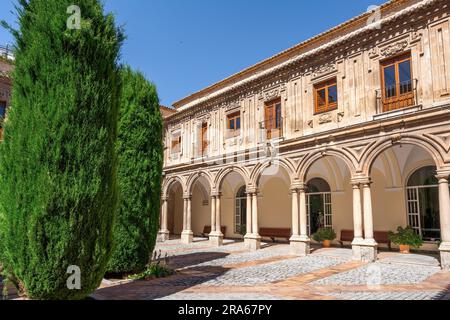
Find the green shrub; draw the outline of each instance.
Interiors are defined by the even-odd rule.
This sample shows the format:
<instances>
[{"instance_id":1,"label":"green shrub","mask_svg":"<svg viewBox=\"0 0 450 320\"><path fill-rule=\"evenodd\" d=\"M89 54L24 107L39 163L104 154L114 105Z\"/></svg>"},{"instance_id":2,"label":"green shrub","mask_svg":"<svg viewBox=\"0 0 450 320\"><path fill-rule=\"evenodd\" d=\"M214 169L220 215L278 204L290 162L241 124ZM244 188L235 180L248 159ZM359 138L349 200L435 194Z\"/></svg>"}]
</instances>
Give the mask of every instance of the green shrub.
<instances>
[{"instance_id":1,"label":"green shrub","mask_svg":"<svg viewBox=\"0 0 450 320\"><path fill-rule=\"evenodd\" d=\"M132 71L129 67L125 67L121 73L123 85L119 115L118 140L118 155L119 159L118 170L119 203L117 211L117 221L114 231L116 242L114 253L108 267L109 273L139 273L144 269L155 246L159 223L163 153L162 136L162 117L160 112L158 96L154 85L148 82L141 73Z\"/></svg>"},{"instance_id":2,"label":"green shrub","mask_svg":"<svg viewBox=\"0 0 450 320\"><path fill-rule=\"evenodd\" d=\"M335 231L331 228L321 228L313 235L313 239L318 242L323 242L324 240L328 240L332 241L336 239L337 236L336 235Z\"/></svg>"},{"instance_id":3,"label":"green shrub","mask_svg":"<svg viewBox=\"0 0 450 320\"><path fill-rule=\"evenodd\" d=\"M398 227L397 232L398 233L390 232L389 233L389 238L392 242L393 243L397 245L408 245L413 248L417 249L421 247L423 244L423 240L421 236L416 233L414 229L410 226L406 227L407 228Z\"/></svg>"},{"instance_id":4,"label":"green shrub","mask_svg":"<svg viewBox=\"0 0 450 320\"><path fill-rule=\"evenodd\" d=\"M9 111L9 120L5 125L4 142L0 144L0 230L2 245L2 262L9 279L18 286L22 293L33 299L82 299L94 291L102 281L112 250L112 233L117 202L115 145L117 136L117 114L119 105L120 83L118 59L122 38L121 30L116 28L113 16L103 14L103 7L98 0L79 0L75 2L81 9L81 29L67 29L68 9L73 0L20 0L18 8L20 30L12 30L17 42L13 84L12 107ZM67 289L68 269L71 264L81 269L81 290Z\"/></svg>"}]
</instances>

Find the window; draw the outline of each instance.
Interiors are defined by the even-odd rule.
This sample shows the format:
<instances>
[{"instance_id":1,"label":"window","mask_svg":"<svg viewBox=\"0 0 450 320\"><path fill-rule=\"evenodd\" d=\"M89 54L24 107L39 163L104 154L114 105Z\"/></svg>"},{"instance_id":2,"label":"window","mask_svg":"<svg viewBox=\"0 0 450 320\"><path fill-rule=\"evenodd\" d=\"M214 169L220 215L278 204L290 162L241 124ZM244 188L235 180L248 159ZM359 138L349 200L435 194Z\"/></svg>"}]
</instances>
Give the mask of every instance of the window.
<instances>
[{"instance_id":1,"label":"window","mask_svg":"<svg viewBox=\"0 0 450 320\"><path fill-rule=\"evenodd\" d=\"M437 168L434 166L427 166L416 170L410 177L407 184L407 198L408 224L427 241L439 241L441 238L440 215L439 200L439 187L437 178L435 177Z\"/></svg>"},{"instance_id":2,"label":"window","mask_svg":"<svg viewBox=\"0 0 450 320\"><path fill-rule=\"evenodd\" d=\"M241 123L241 119L240 112L236 112L227 116L227 137L235 137L240 135Z\"/></svg>"},{"instance_id":3,"label":"window","mask_svg":"<svg viewBox=\"0 0 450 320\"><path fill-rule=\"evenodd\" d=\"M338 100L337 83L336 78L332 80L328 81L315 85L315 114L326 112L337 109L338 107Z\"/></svg>"},{"instance_id":4,"label":"window","mask_svg":"<svg viewBox=\"0 0 450 320\"><path fill-rule=\"evenodd\" d=\"M171 147L171 152L174 153L172 154L181 152L181 135L177 135L172 138Z\"/></svg>"},{"instance_id":5,"label":"window","mask_svg":"<svg viewBox=\"0 0 450 320\"><path fill-rule=\"evenodd\" d=\"M266 129L267 139L269 140L274 138L278 138L282 136L282 126L281 105L281 101L280 99L267 103L265 107L265 115L264 128Z\"/></svg>"},{"instance_id":6,"label":"window","mask_svg":"<svg viewBox=\"0 0 450 320\"><path fill-rule=\"evenodd\" d=\"M319 228L332 228L333 223L332 220L332 195L330 186L323 178L314 178L308 182L307 187L308 187L307 192L307 226L309 234L311 235L317 232Z\"/></svg>"},{"instance_id":7,"label":"window","mask_svg":"<svg viewBox=\"0 0 450 320\"><path fill-rule=\"evenodd\" d=\"M200 152L201 156L204 156L207 150L208 146L207 134L208 128L208 124L206 123L202 123L201 132L201 139Z\"/></svg>"},{"instance_id":8,"label":"window","mask_svg":"<svg viewBox=\"0 0 450 320\"><path fill-rule=\"evenodd\" d=\"M6 115L6 101L0 101L0 119L4 119Z\"/></svg>"},{"instance_id":9,"label":"window","mask_svg":"<svg viewBox=\"0 0 450 320\"><path fill-rule=\"evenodd\" d=\"M382 81L383 87L382 91L383 107L383 112L399 109L414 105L413 85L411 63L411 56L409 52L408 54L399 56L382 62Z\"/></svg>"},{"instance_id":10,"label":"window","mask_svg":"<svg viewBox=\"0 0 450 320\"><path fill-rule=\"evenodd\" d=\"M238 234L245 235L246 233L246 212L247 212L246 208L247 204L246 199L247 201L246 194L246 186L242 186L238 191L236 195L235 206L235 233Z\"/></svg>"}]
</instances>

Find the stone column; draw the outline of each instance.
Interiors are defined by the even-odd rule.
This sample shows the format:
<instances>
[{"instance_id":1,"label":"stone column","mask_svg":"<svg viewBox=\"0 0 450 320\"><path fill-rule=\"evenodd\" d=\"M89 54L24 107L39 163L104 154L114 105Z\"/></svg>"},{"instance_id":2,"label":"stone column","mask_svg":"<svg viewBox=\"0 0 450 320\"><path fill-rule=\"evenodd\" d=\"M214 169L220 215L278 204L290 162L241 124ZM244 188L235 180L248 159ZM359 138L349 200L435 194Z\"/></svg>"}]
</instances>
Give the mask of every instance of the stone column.
<instances>
[{"instance_id":1,"label":"stone column","mask_svg":"<svg viewBox=\"0 0 450 320\"><path fill-rule=\"evenodd\" d=\"M377 244L375 240L374 241L373 224L372 199L371 192L371 183L370 179L366 179L362 184L363 186L363 190L364 226L364 239L363 243L360 247L360 256L362 261L373 262L377 260Z\"/></svg>"},{"instance_id":2,"label":"stone column","mask_svg":"<svg viewBox=\"0 0 450 320\"><path fill-rule=\"evenodd\" d=\"M311 241L308 235L307 220L307 215L306 192L306 185L302 182L299 186L299 199L300 197L299 205L300 235L298 243L296 245L296 254L300 256L305 256L310 254L310 243Z\"/></svg>"},{"instance_id":3,"label":"stone column","mask_svg":"<svg viewBox=\"0 0 450 320\"><path fill-rule=\"evenodd\" d=\"M261 238L259 235L258 214L258 193L256 189L255 189L251 191L252 195L252 232L247 241L248 241L248 247L251 251L255 251L260 249L261 243Z\"/></svg>"},{"instance_id":4,"label":"stone column","mask_svg":"<svg viewBox=\"0 0 450 320\"><path fill-rule=\"evenodd\" d=\"M216 230L216 198L215 196L211 196L211 233L214 233Z\"/></svg>"},{"instance_id":5,"label":"stone column","mask_svg":"<svg viewBox=\"0 0 450 320\"><path fill-rule=\"evenodd\" d=\"M361 186L359 182L352 182L353 188L353 212L354 234L354 239L352 243L353 257L354 260L362 260L361 251L361 246L364 246L363 231L362 207L361 204Z\"/></svg>"},{"instance_id":6,"label":"stone column","mask_svg":"<svg viewBox=\"0 0 450 320\"><path fill-rule=\"evenodd\" d=\"M168 197L164 197L162 198L161 211L161 223L160 230L158 236L158 241L160 242L164 242L168 240L169 240L170 233L168 229Z\"/></svg>"},{"instance_id":7,"label":"stone column","mask_svg":"<svg viewBox=\"0 0 450 320\"><path fill-rule=\"evenodd\" d=\"M216 247L224 245L223 244L223 238L224 236L221 231L221 195L217 193L213 195L213 203L216 203L211 207L213 207L211 215L212 219L211 226L211 233L209 236L210 243L211 245Z\"/></svg>"},{"instance_id":8,"label":"stone column","mask_svg":"<svg viewBox=\"0 0 450 320\"><path fill-rule=\"evenodd\" d=\"M441 258L441 265L442 269L446 270L450 270L450 207L449 178L450 172L438 172L437 177L439 181L439 197L440 213L441 235L441 244L439 249Z\"/></svg>"},{"instance_id":9,"label":"stone column","mask_svg":"<svg viewBox=\"0 0 450 320\"><path fill-rule=\"evenodd\" d=\"M301 251L302 243L300 236L300 226L299 203L299 191L298 186L294 186L291 188L292 194L292 235L290 239L290 248L291 254L297 255Z\"/></svg>"},{"instance_id":10,"label":"stone column","mask_svg":"<svg viewBox=\"0 0 450 320\"><path fill-rule=\"evenodd\" d=\"M250 248L249 239L251 239L252 231L252 194L249 192L247 192L247 196L246 215L246 234L244 238L244 243L247 248Z\"/></svg>"},{"instance_id":11,"label":"stone column","mask_svg":"<svg viewBox=\"0 0 450 320\"><path fill-rule=\"evenodd\" d=\"M184 223L184 229L181 236L181 242L184 244L189 244L193 242L193 233L191 229L191 196L189 195L184 197L185 201L185 209L184 218L185 216Z\"/></svg>"}]
</instances>

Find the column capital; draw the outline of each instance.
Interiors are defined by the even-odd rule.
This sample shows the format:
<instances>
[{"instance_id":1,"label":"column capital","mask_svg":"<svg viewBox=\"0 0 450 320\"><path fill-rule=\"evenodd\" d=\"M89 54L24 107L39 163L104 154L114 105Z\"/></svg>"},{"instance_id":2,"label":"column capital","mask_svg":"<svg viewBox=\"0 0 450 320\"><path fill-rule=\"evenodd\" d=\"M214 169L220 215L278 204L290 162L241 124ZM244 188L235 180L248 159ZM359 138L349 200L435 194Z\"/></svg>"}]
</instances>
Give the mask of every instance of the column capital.
<instances>
[{"instance_id":1,"label":"column capital","mask_svg":"<svg viewBox=\"0 0 450 320\"><path fill-rule=\"evenodd\" d=\"M303 182L297 181L291 185L290 191L291 190L293 192L298 191L296 192L305 191L307 187L307 184Z\"/></svg>"},{"instance_id":2,"label":"column capital","mask_svg":"<svg viewBox=\"0 0 450 320\"><path fill-rule=\"evenodd\" d=\"M371 177L368 177L361 176L357 177L353 177L350 181L350 182L353 186L368 185L372 184L372 180Z\"/></svg>"},{"instance_id":3,"label":"column capital","mask_svg":"<svg viewBox=\"0 0 450 320\"><path fill-rule=\"evenodd\" d=\"M169 196L162 196L161 199L163 201L169 201Z\"/></svg>"},{"instance_id":4,"label":"column capital","mask_svg":"<svg viewBox=\"0 0 450 320\"><path fill-rule=\"evenodd\" d=\"M446 180L448 181L450 174L450 170L438 170L436 176L437 179L439 180ZM443 182L445 181L441 181Z\"/></svg>"},{"instance_id":5,"label":"column capital","mask_svg":"<svg viewBox=\"0 0 450 320\"><path fill-rule=\"evenodd\" d=\"M211 197L221 197L222 195L222 193L217 191L215 191L211 193Z\"/></svg>"},{"instance_id":6,"label":"column capital","mask_svg":"<svg viewBox=\"0 0 450 320\"><path fill-rule=\"evenodd\" d=\"M258 189L255 187L249 187L251 188L247 188L246 192L248 193L246 194L256 194L258 193Z\"/></svg>"},{"instance_id":7,"label":"column capital","mask_svg":"<svg viewBox=\"0 0 450 320\"><path fill-rule=\"evenodd\" d=\"M188 194L184 194L183 197L184 200L191 200L192 199L192 195Z\"/></svg>"}]
</instances>

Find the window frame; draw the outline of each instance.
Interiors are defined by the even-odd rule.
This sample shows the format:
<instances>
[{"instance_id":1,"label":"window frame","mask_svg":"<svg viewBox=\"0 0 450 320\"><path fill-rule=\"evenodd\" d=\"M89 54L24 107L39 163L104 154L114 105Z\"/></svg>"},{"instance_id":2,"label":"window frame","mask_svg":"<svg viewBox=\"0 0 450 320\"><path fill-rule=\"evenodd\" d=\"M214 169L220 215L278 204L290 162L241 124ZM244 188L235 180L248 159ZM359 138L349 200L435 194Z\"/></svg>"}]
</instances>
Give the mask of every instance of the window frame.
<instances>
[{"instance_id":1,"label":"window frame","mask_svg":"<svg viewBox=\"0 0 450 320\"><path fill-rule=\"evenodd\" d=\"M231 138L235 137L240 136L241 130L242 121L241 120L241 113L242 112L238 111L226 115L226 118L227 138ZM230 123L232 122L234 123L234 127L232 130ZM239 119L239 128L237 128L237 119Z\"/></svg>"},{"instance_id":2,"label":"window frame","mask_svg":"<svg viewBox=\"0 0 450 320\"><path fill-rule=\"evenodd\" d=\"M1 117L0 115L0 119L4 120L6 117L6 113L8 108L7 101L3 100L0 100L0 106L2 106L3 104L4 108L4 117ZM1 124L0 122L0 126L1 128Z\"/></svg>"},{"instance_id":3,"label":"window frame","mask_svg":"<svg viewBox=\"0 0 450 320\"><path fill-rule=\"evenodd\" d=\"M173 134L171 140L171 154L177 154L181 153L181 145L182 139L181 134Z\"/></svg>"},{"instance_id":4,"label":"window frame","mask_svg":"<svg viewBox=\"0 0 450 320\"><path fill-rule=\"evenodd\" d=\"M209 143L207 135L208 135L208 124L207 122L203 122L200 128L200 150L200 155L203 156L206 154L209 146Z\"/></svg>"},{"instance_id":5,"label":"window frame","mask_svg":"<svg viewBox=\"0 0 450 320\"><path fill-rule=\"evenodd\" d=\"M338 99L339 95L337 83L337 79L335 76L334 78L323 81L314 85L314 115L320 114L336 110L338 109ZM329 100L329 88L336 87L336 102L330 103ZM318 91L325 90L325 104L319 107Z\"/></svg>"},{"instance_id":6,"label":"window frame","mask_svg":"<svg viewBox=\"0 0 450 320\"><path fill-rule=\"evenodd\" d=\"M414 100L414 94L413 81L414 81L412 59L412 55L410 51L389 58L381 61L380 62L381 84L381 98L383 102L383 112L387 112L402 109L409 106L402 106L401 102L407 101L410 99ZM404 62L409 60L410 71L411 91L403 93L400 92L400 88L401 84L400 79L400 70L399 65ZM395 96L386 97L386 92L385 69L394 66L395 78ZM414 101L413 101L412 105L414 105Z\"/></svg>"},{"instance_id":7,"label":"window frame","mask_svg":"<svg viewBox=\"0 0 450 320\"><path fill-rule=\"evenodd\" d=\"M266 131L266 136L267 140L269 140L277 138L281 138L283 135L283 127L282 114L283 106L281 98L277 98L270 101L265 102L264 107L264 128ZM267 112L269 108L274 108L271 112ZM273 125L269 127L267 123L272 123L273 121ZM270 113L271 117L267 117L269 113Z\"/></svg>"}]
</instances>

